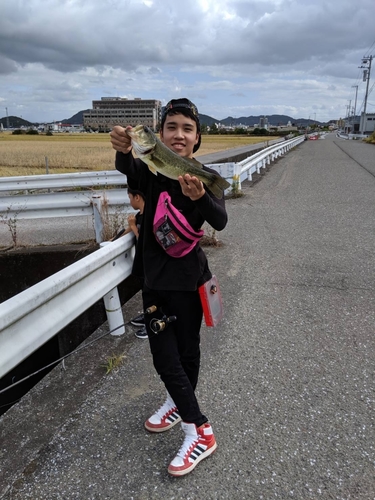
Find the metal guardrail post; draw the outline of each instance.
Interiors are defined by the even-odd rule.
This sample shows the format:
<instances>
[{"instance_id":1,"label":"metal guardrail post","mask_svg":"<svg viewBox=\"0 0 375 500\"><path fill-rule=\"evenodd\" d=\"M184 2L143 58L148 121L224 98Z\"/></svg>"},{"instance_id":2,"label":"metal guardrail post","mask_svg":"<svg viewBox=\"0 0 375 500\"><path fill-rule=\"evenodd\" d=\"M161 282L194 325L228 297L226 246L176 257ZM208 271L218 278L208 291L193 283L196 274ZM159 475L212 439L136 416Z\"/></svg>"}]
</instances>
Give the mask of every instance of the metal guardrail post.
<instances>
[{"instance_id":1,"label":"metal guardrail post","mask_svg":"<svg viewBox=\"0 0 375 500\"><path fill-rule=\"evenodd\" d=\"M233 163L233 168L232 187L232 193L236 193L241 191L241 168L239 164L237 163Z\"/></svg>"},{"instance_id":2,"label":"metal guardrail post","mask_svg":"<svg viewBox=\"0 0 375 500\"><path fill-rule=\"evenodd\" d=\"M125 329L124 322L119 295L117 287L115 287L103 297L107 318L111 335L115 336L119 336L125 334Z\"/></svg>"},{"instance_id":3,"label":"metal guardrail post","mask_svg":"<svg viewBox=\"0 0 375 500\"><path fill-rule=\"evenodd\" d=\"M104 295L103 299L109 327L109 330L112 332L111 335L116 336L122 336L125 332L125 328L124 321L121 304L117 287L115 287ZM100 243L100 248L109 244L113 242L108 241Z\"/></svg>"},{"instance_id":4,"label":"metal guardrail post","mask_svg":"<svg viewBox=\"0 0 375 500\"><path fill-rule=\"evenodd\" d=\"M96 242L100 244L103 240L103 231L104 227L101 215L102 211L102 196L100 195L95 195L93 196L92 197L92 201L94 217L94 226L96 238Z\"/></svg>"}]
</instances>

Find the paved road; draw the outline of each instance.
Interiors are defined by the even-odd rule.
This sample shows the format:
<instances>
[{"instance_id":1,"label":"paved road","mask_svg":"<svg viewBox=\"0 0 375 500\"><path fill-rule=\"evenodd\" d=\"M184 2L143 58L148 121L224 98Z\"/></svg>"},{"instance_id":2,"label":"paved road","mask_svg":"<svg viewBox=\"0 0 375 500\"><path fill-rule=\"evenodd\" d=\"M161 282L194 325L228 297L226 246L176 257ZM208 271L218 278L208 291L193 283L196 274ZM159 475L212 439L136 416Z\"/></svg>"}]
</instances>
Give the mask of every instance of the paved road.
<instances>
[{"instance_id":1,"label":"paved road","mask_svg":"<svg viewBox=\"0 0 375 500\"><path fill-rule=\"evenodd\" d=\"M219 276L227 314L217 329L202 329L203 356L199 392L201 407L211 420L218 443L218 451L187 477L176 479L167 476L166 467L180 445L182 436L179 427L158 436L143 431L142 424L159 402L163 390L152 368L147 342L136 339L130 327L122 338L106 337L66 363L66 371L57 368L18 405L12 408L0 421L1 499L137 499L330 499L375 499L375 376L375 273L374 258L375 220L375 167L373 146L336 139L333 135L324 140L305 142L276 163L260 182L251 187L244 186L244 197L227 201L230 223L220 235L221 247L208 249L211 268ZM119 370L105 378L99 368L107 355L122 351L127 355ZM139 296L124 308L128 319L140 305Z\"/></svg>"}]
</instances>

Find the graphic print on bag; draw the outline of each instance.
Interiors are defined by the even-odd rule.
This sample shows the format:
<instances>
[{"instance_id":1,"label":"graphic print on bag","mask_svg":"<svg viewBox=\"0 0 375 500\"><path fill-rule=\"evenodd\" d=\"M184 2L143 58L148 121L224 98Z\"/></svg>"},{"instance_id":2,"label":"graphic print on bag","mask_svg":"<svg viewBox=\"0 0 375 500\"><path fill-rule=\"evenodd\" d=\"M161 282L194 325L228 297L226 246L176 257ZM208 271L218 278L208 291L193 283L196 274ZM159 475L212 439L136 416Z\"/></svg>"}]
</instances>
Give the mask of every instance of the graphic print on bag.
<instances>
[{"instance_id":1,"label":"graphic print on bag","mask_svg":"<svg viewBox=\"0 0 375 500\"><path fill-rule=\"evenodd\" d=\"M159 197L153 223L153 229L157 241L168 254L173 257L178 258L183 256L190 252L204 234L204 230L195 231L181 212L177 208L172 205L170 197L167 192L162 192Z\"/></svg>"},{"instance_id":2,"label":"graphic print on bag","mask_svg":"<svg viewBox=\"0 0 375 500\"><path fill-rule=\"evenodd\" d=\"M163 247L165 249L177 243L180 239L178 235L173 230L173 229L168 222L168 220L166 220L157 228L156 232L156 236L159 242Z\"/></svg>"}]
</instances>

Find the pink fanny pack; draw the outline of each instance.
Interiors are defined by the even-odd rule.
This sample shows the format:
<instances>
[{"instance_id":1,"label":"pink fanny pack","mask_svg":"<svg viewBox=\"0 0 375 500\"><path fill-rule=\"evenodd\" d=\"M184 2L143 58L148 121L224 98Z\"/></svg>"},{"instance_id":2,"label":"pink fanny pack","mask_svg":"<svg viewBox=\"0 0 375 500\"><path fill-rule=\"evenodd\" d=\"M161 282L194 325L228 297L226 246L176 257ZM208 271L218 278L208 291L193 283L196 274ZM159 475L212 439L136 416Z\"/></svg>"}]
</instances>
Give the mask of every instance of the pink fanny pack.
<instances>
[{"instance_id":1,"label":"pink fanny pack","mask_svg":"<svg viewBox=\"0 0 375 500\"><path fill-rule=\"evenodd\" d=\"M191 251L199 241L204 234L204 230L195 231L188 222L187 220L177 208L172 205L170 196L165 190L159 196L153 223L153 231L157 241L169 256L177 258L182 257Z\"/></svg>"}]
</instances>

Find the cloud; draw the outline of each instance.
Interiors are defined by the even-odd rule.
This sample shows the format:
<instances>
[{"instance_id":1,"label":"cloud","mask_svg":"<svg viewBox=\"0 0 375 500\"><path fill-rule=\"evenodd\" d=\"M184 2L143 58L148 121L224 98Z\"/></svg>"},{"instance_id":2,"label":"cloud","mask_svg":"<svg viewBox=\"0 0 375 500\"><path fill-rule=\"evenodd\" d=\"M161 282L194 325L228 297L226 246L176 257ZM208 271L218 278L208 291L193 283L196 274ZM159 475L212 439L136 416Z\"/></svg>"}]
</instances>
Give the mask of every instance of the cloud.
<instances>
[{"instance_id":1,"label":"cloud","mask_svg":"<svg viewBox=\"0 0 375 500\"><path fill-rule=\"evenodd\" d=\"M51 102L57 103L52 114L75 112L91 107L91 101L105 95L122 95L160 99L165 103L172 97L184 95L197 99L203 113L214 112L216 118L225 118L227 110L233 113L248 99L248 109L260 105L266 114L273 105L303 113L316 102L322 110L321 120L332 118L329 114L342 115L356 79L361 59L373 42L373 0L338 0L306 2L295 0L187 0L182 3L169 0L158 1L146 0L21 0L16 2L5 0L0 21L0 95L10 107L24 105L23 117L29 114L29 120L48 119L51 115ZM46 106L40 107L43 88L46 88ZM332 97L332 86L336 89Z\"/></svg>"},{"instance_id":2,"label":"cloud","mask_svg":"<svg viewBox=\"0 0 375 500\"><path fill-rule=\"evenodd\" d=\"M17 64L9 58L5 57L0 54L0 75L7 75L9 74L17 71Z\"/></svg>"}]
</instances>

